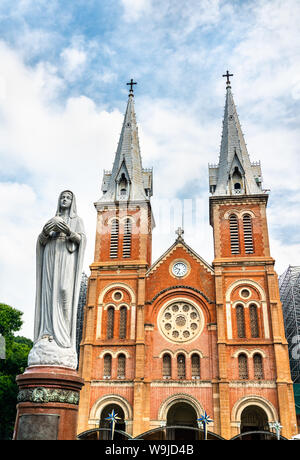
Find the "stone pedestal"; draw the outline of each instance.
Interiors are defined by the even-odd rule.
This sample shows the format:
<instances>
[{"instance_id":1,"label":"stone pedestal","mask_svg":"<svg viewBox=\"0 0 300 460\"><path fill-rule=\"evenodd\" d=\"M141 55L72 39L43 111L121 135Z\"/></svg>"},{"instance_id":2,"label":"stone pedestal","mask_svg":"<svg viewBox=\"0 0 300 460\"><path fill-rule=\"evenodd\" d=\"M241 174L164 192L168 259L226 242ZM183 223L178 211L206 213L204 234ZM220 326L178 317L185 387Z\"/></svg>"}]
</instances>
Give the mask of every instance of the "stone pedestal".
<instances>
[{"instance_id":1,"label":"stone pedestal","mask_svg":"<svg viewBox=\"0 0 300 460\"><path fill-rule=\"evenodd\" d=\"M75 440L77 432L77 422L79 399L79 394L84 383L83 379L79 377L77 371L68 368L49 366L32 366L27 368L23 374L17 376L16 380L19 388L17 411L14 434L13 440Z\"/></svg>"}]
</instances>

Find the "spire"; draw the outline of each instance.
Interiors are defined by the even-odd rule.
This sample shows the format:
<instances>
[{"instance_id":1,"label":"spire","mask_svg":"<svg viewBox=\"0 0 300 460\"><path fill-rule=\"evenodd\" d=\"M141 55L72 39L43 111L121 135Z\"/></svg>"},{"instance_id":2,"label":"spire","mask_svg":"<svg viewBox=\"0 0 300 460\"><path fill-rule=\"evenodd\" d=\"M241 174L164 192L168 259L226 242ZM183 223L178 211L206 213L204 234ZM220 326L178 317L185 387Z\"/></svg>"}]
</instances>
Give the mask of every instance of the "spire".
<instances>
[{"instance_id":1,"label":"spire","mask_svg":"<svg viewBox=\"0 0 300 460\"><path fill-rule=\"evenodd\" d=\"M110 202L117 201L141 201L149 200L152 193L152 170L144 170L142 166L137 125L134 104L134 95L132 87L135 84L131 78L128 100L121 133L115 157L112 171L105 171L104 174L102 187L103 195L100 201Z\"/></svg>"},{"instance_id":2,"label":"spire","mask_svg":"<svg viewBox=\"0 0 300 460\"><path fill-rule=\"evenodd\" d=\"M241 128L231 90L231 85L228 77L233 75L228 72L224 75L222 75L227 77L226 88L226 100L224 114L222 138L218 166L209 166L210 174L210 191L214 196L233 195L244 194L248 195L259 194L262 192L261 185L261 171L259 163L251 164L244 137Z\"/></svg>"}]
</instances>

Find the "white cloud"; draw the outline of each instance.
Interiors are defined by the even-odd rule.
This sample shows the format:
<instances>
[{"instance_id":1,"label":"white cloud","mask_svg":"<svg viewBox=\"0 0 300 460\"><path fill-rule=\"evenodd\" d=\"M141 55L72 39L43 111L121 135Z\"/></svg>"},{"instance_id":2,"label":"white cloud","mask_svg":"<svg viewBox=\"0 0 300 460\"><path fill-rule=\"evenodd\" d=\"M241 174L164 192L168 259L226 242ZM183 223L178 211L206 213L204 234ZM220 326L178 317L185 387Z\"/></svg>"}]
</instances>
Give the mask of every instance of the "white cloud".
<instances>
[{"instance_id":1,"label":"white cloud","mask_svg":"<svg viewBox=\"0 0 300 460\"><path fill-rule=\"evenodd\" d=\"M140 17L142 14L147 13L150 11L152 0L121 0L124 10L124 17L125 21L132 22L137 21Z\"/></svg>"},{"instance_id":2,"label":"white cloud","mask_svg":"<svg viewBox=\"0 0 300 460\"><path fill-rule=\"evenodd\" d=\"M0 256L1 276L1 301L23 310L25 323L22 333L32 337L33 308L35 293L35 246L37 237L44 223L55 213L58 195L65 187L73 190L76 196L79 214L84 220L88 235L88 242L84 267L87 272L93 257L96 214L93 204L101 195L102 170L111 166L107 156L111 158L116 147L123 116L117 111L109 112L98 108L92 100L86 97L69 98L63 107L49 102L49 87L54 102L56 93L60 88L56 75L49 66L41 63L33 69L29 69L23 64L18 55L2 43L0 47L0 58L3 64L1 77L5 84L5 96L0 102L0 144L2 175L10 176L10 181L5 180L0 182L1 250ZM11 177L17 174L24 176L30 184L20 182L18 177L14 181ZM21 271L21 276L14 275L17 266Z\"/></svg>"},{"instance_id":3,"label":"white cloud","mask_svg":"<svg viewBox=\"0 0 300 460\"><path fill-rule=\"evenodd\" d=\"M86 53L82 50L73 47L64 49L61 53L61 57L63 62L63 74L66 79L70 81L76 80L76 79L84 70L87 59Z\"/></svg>"}]
</instances>

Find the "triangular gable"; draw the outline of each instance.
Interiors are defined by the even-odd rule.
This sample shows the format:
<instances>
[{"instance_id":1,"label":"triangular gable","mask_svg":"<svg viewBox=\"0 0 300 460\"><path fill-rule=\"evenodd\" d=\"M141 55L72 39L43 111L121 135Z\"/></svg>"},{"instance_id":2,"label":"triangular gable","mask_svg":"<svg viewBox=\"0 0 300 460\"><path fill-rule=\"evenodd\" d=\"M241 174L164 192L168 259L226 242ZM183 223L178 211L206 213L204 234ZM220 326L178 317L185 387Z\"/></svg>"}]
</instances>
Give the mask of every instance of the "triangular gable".
<instances>
[{"instance_id":1,"label":"triangular gable","mask_svg":"<svg viewBox=\"0 0 300 460\"><path fill-rule=\"evenodd\" d=\"M239 167L238 168L242 176L246 175L245 174L245 171L243 166L237 153L235 149L235 153L231 163L230 170L229 170L231 175L232 174L234 170L235 167Z\"/></svg>"},{"instance_id":2,"label":"triangular gable","mask_svg":"<svg viewBox=\"0 0 300 460\"><path fill-rule=\"evenodd\" d=\"M124 157L121 163L117 173L115 177L115 181L117 182L119 181L122 174L124 172L129 183L131 182L131 180L128 169L126 163L126 162Z\"/></svg>"},{"instance_id":3,"label":"triangular gable","mask_svg":"<svg viewBox=\"0 0 300 460\"><path fill-rule=\"evenodd\" d=\"M195 260L203 266L208 273L214 274L214 270L212 266L210 265L200 256L191 248L187 245L183 239L184 238L178 238L170 248L152 265L146 273L146 276L148 276L156 270L166 259L172 255L177 248L182 248Z\"/></svg>"}]
</instances>

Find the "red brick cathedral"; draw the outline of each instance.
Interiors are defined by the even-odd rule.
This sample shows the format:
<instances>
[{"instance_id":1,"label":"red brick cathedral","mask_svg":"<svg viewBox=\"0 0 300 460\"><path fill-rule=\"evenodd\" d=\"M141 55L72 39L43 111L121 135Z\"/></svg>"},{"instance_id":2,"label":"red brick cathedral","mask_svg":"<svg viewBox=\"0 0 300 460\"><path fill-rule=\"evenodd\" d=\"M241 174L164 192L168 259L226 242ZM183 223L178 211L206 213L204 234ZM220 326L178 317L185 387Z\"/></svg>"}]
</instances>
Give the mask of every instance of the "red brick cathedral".
<instances>
[{"instance_id":1,"label":"red brick cathedral","mask_svg":"<svg viewBox=\"0 0 300 460\"><path fill-rule=\"evenodd\" d=\"M151 258L154 221L151 208L152 184L152 171L142 167L132 85L112 171L104 171L101 198L96 202L97 222L94 259L89 280L80 358L80 373L85 382L80 398L78 432L107 426L106 418L113 408L122 419L117 428L134 436L161 426L187 425L197 427L197 419L206 411L212 420L208 429L228 439L242 432L269 429L269 423L280 421L283 436L290 437L297 433L293 392L277 277L270 252L266 211L268 195L262 188L260 164L250 162L228 78L221 145L218 165L209 167L210 219L214 237L214 259L211 265L184 242L183 233L179 228L174 244L153 264Z\"/></svg>"}]
</instances>

